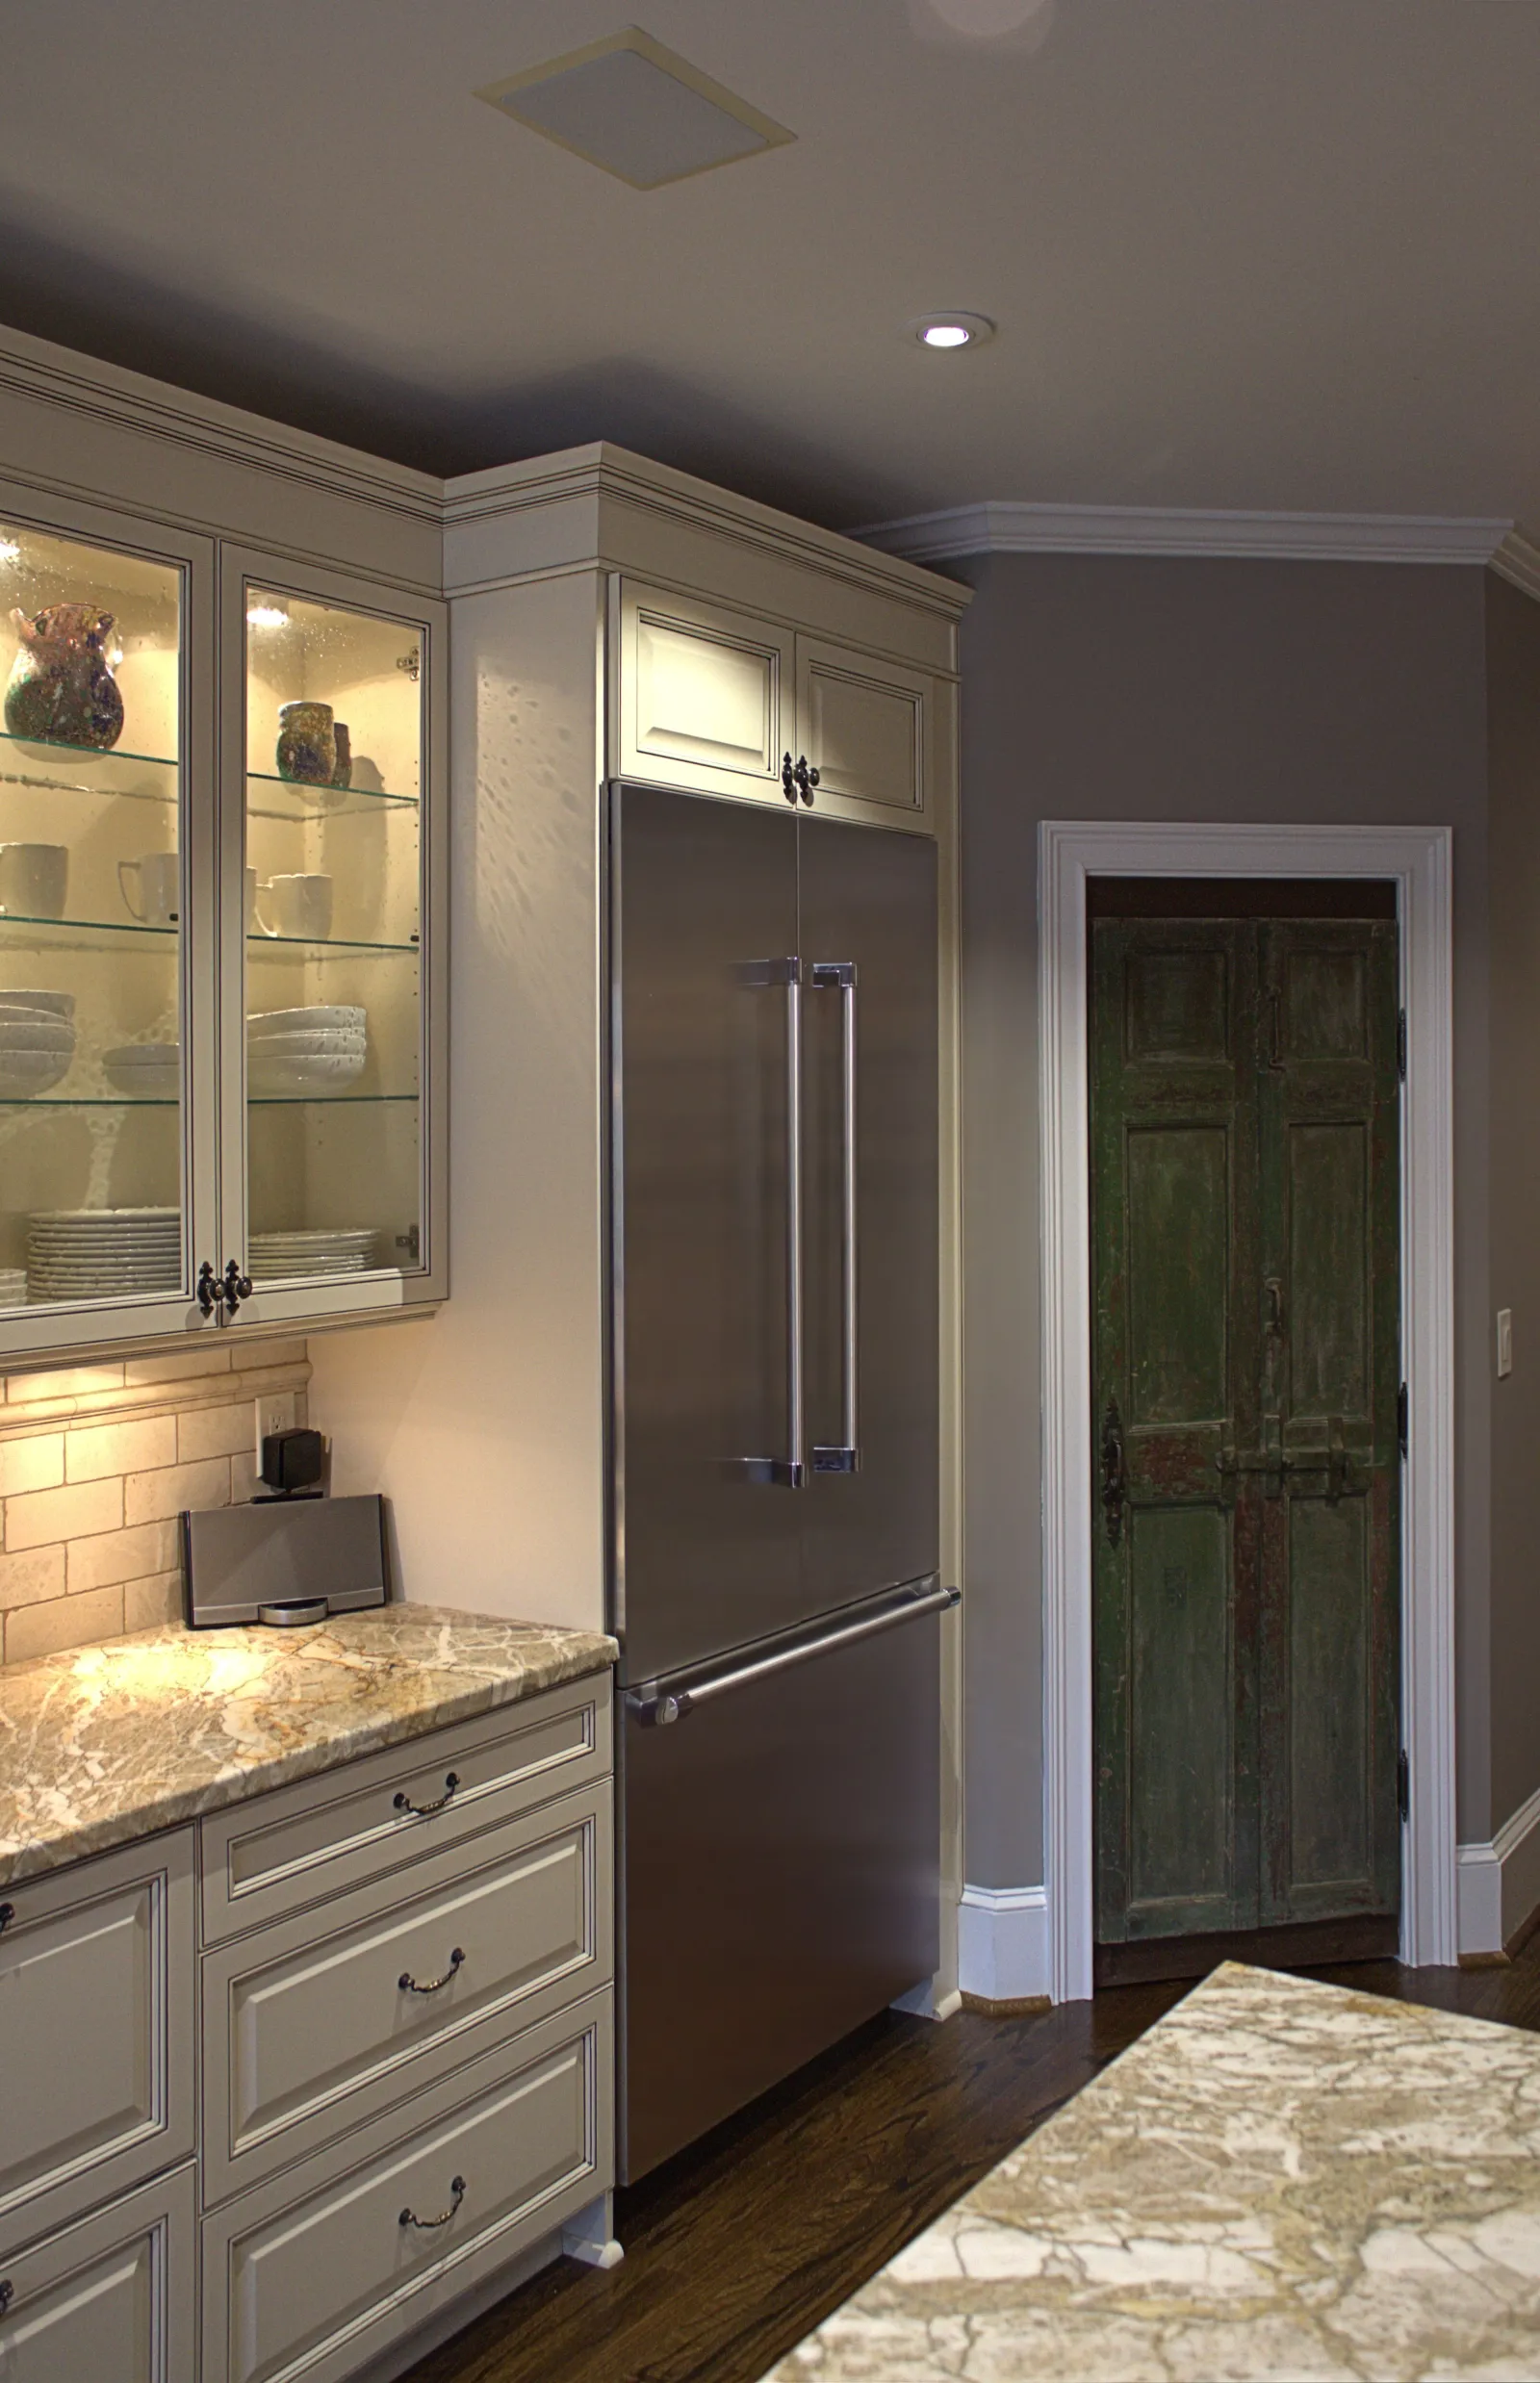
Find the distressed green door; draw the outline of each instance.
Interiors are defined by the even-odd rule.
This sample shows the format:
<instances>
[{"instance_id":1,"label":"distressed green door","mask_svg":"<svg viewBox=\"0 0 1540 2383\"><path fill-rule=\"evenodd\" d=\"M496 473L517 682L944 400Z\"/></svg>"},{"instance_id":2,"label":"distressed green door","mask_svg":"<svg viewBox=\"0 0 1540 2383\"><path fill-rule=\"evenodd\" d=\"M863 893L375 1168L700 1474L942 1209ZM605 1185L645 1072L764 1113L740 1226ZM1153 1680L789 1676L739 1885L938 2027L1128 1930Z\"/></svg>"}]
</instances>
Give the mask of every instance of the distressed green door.
<instances>
[{"instance_id":1,"label":"distressed green door","mask_svg":"<svg viewBox=\"0 0 1540 2383\"><path fill-rule=\"evenodd\" d=\"M1098 1941L1111 1944L1395 1912L1398 1904L1399 1319L1395 926L1373 921L1112 918L1091 921L1091 1086L1096 1509L1093 1572Z\"/></svg>"}]
</instances>

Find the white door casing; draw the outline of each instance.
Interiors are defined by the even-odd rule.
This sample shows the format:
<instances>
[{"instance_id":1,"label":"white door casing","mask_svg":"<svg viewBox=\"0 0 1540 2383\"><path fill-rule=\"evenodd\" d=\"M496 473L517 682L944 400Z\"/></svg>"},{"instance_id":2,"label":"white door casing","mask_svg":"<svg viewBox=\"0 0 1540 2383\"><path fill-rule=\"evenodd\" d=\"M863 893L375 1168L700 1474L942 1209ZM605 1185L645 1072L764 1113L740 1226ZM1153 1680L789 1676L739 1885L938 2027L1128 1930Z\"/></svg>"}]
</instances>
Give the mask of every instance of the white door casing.
<instances>
[{"instance_id":1,"label":"white door casing","mask_svg":"<svg viewBox=\"0 0 1540 2383\"><path fill-rule=\"evenodd\" d=\"M1451 833L1450 829L1041 821L1039 832L1039 1020L1040 1185L1044 1846L1051 1997L1060 2002L1091 1997L1093 1953L1091 1324L1086 891L1088 876L1371 878L1397 884L1401 999L1407 1017L1407 1069L1400 1118L1400 1264L1402 1357L1411 1425L1401 1504L1402 1741L1410 1761L1410 1819L1403 1832L1400 1959L1417 1965L1456 1960L1453 1586L1454 1415L1453 1372Z\"/></svg>"}]
</instances>

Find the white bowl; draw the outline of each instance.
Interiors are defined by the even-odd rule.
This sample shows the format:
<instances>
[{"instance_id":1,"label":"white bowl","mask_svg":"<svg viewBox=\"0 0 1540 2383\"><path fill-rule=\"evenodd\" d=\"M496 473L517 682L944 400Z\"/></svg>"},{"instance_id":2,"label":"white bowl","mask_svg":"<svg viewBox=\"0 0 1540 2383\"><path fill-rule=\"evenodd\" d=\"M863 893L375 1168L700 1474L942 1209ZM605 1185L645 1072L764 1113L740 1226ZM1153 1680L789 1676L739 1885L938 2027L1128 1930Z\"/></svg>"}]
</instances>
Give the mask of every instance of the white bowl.
<instances>
[{"instance_id":1,"label":"white bowl","mask_svg":"<svg viewBox=\"0 0 1540 2383\"><path fill-rule=\"evenodd\" d=\"M73 1052L0 1052L0 1098L11 1099L34 1097L49 1089L67 1074L73 1059Z\"/></svg>"},{"instance_id":2,"label":"white bowl","mask_svg":"<svg viewBox=\"0 0 1540 2383\"><path fill-rule=\"evenodd\" d=\"M0 988L0 1007L17 1008L29 1012L42 1012L67 1020L73 1016L76 999L73 993L33 988Z\"/></svg>"},{"instance_id":3,"label":"white bowl","mask_svg":"<svg viewBox=\"0 0 1540 2383\"><path fill-rule=\"evenodd\" d=\"M174 1096L180 1089L181 1069L177 1044L148 1044L137 1046L122 1046L106 1053L102 1063L107 1079L115 1089L137 1097Z\"/></svg>"},{"instance_id":4,"label":"white bowl","mask_svg":"<svg viewBox=\"0 0 1540 2383\"><path fill-rule=\"evenodd\" d=\"M288 1033L248 1038L248 1051L252 1057L276 1058L297 1055L362 1054L368 1049L365 1035L348 1030L337 1029Z\"/></svg>"},{"instance_id":5,"label":"white bowl","mask_svg":"<svg viewBox=\"0 0 1540 2383\"><path fill-rule=\"evenodd\" d=\"M360 1005L314 1005L307 1007L248 1014L248 1035L254 1030L258 1036L291 1031L347 1030L362 1034L366 1029L367 1010Z\"/></svg>"},{"instance_id":6,"label":"white bowl","mask_svg":"<svg viewBox=\"0 0 1540 2383\"><path fill-rule=\"evenodd\" d=\"M75 1046L75 1029L65 1021L39 1016L30 1019L10 1019L0 1016L0 1051L8 1054L25 1052L72 1052Z\"/></svg>"},{"instance_id":7,"label":"white bowl","mask_svg":"<svg viewBox=\"0 0 1540 2383\"><path fill-rule=\"evenodd\" d=\"M251 1089L256 1093L341 1089L361 1075L366 1062L364 1053L347 1054L297 1054L268 1059L253 1053L248 1061L248 1077Z\"/></svg>"}]
</instances>

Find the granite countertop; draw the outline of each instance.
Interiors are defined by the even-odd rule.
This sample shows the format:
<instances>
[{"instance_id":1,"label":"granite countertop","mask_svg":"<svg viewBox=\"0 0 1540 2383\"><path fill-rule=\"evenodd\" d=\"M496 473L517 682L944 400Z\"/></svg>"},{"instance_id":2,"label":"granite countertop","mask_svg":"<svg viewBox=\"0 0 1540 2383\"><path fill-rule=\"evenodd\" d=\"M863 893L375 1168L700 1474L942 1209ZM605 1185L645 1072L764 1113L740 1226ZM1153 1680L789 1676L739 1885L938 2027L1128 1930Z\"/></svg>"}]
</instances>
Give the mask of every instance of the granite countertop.
<instances>
[{"instance_id":1,"label":"granite countertop","mask_svg":"<svg viewBox=\"0 0 1540 2383\"><path fill-rule=\"evenodd\" d=\"M241 1627L195 1632L169 1626L0 1670L0 1885L27 1878L533 1694L609 1666L619 1654L615 1641L601 1633L475 1616L412 1602L342 1617L298 1631Z\"/></svg>"},{"instance_id":2,"label":"granite countertop","mask_svg":"<svg viewBox=\"0 0 1540 2383\"><path fill-rule=\"evenodd\" d=\"M773 2383L1447 2383L1540 2375L1540 2035L1226 1963L772 2370Z\"/></svg>"}]
</instances>

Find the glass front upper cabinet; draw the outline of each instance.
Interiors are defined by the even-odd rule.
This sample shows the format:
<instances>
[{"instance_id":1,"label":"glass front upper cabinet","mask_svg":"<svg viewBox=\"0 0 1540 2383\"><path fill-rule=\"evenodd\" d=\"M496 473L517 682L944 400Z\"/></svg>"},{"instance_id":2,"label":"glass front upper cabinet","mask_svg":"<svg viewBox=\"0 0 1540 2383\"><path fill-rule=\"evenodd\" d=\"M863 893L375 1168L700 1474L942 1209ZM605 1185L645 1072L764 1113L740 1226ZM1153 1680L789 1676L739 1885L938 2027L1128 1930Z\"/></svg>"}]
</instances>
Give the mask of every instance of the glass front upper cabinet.
<instances>
[{"instance_id":1,"label":"glass front upper cabinet","mask_svg":"<svg viewBox=\"0 0 1540 2383\"><path fill-rule=\"evenodd\" d=\"M169 560L0 513L0 683L4 686L0 765L0 1345L48 1347L123 1330L130 1316L152 1330L187 1324L196 1179L187 1129L193 1004L190 996L188 922L201 861L191 848L185 770L189 710L186 661L191 551Z\"/></svg>"},{"instance_id":2,"label":"glass front upper cabinet","mask_svg":"<svg viewBox=\"0 0 1540 2383\"><path fill-rule=\"evenodd\" d=\"M244 650L240 1011L244 1095L240 1136L244 1232L231 1219L231 1242L243 1250L250 1320L392 1303L428 1293L425 986L427 848L424 831L429 753L427 643L433 625L336 599L328 584L249 567L240 573L239 609ZM226 1085L238 1077L225 1029ZM228 866L223 876L227 909L236 889Z\"/></svg>"}]
</instances>

